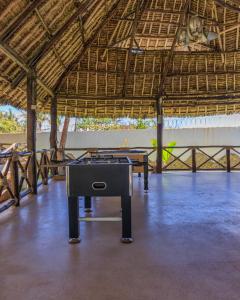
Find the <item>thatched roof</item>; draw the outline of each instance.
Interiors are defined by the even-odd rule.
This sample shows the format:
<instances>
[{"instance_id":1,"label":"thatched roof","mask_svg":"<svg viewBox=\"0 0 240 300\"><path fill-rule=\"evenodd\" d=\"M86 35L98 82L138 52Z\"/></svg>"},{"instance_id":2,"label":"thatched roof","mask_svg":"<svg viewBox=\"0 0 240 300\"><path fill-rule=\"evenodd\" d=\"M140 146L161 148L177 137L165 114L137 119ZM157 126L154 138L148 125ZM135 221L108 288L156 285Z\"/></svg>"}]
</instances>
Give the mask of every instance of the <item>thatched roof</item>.
<instances>
[{"instance_id":1,"label":"thatched roof","mask_svg":"<svg viewBox=\"0 0 240 300\"><path fill-rule=\"evenodd\" d=\"M10 103L17 107L26 108L26 72L35 67L38 86L38 108L49 112L50 104L50 97L57 93L59 113L80 116L118 117L122 116L139 117L150 117L156 115L156 98L160 96L165 115L202 115L240 112L240 54L239 47L240 13L240 0L87 0L0 0L0 93L1 103ZM186 47L178 44L179 31L185 26L188 18L193 15L197 15L201 18L203 26L218 34L219 38L208 43L194 43Z\"/></svg>"}]
</instances>

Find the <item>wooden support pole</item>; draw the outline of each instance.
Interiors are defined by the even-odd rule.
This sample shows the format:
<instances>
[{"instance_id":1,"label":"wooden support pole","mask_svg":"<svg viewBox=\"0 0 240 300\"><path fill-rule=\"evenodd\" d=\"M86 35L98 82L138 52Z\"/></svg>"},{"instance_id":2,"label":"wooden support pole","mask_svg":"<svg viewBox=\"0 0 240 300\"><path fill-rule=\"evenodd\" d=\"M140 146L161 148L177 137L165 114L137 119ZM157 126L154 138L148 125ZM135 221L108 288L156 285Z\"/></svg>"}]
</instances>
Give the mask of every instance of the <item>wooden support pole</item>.
<instances>
[{"instance_id":1,"label":"wooden support pole","mask_svg":"<svg viewBox=\"0 0 240 300\"><path fill-rule=\"evenodd\" d=\"M57 157L57 97L55 96L51 98L51 102L50 117L51 121L50 140L50 147L53 152L51 159L55 160ZM53 175L56 175L57 173L57 168L53 168L52 171Z\"/></svg>"},{"instance_id":2,"label":"wooden support pole","mask_svg":"<svg viewBox=\"0 0 240 300\"><path fill-rule=\"evenodd\" d=\"M47 157L47 153L45 150L43 154L42 153L43 157L43 165L44 163L43 172L43 185L48 185L48 170L47 163L48 165Z\"/></svg>"},{"instance_id":3,"label":"wooden support pole","mask_svg":"<svg viewBox=\"0 0 240 300\"><path fill-rule=\"evenodd\" d=\"M226 166L227 172L231 172L231 151L230 147L226 147Z\"/></svg>"},{"instance_id":4,"label":"wooden support pole","mask_svg":"<svg viewBox=\"0 0 240 300\"><path fill-rule=\"evenodd\" d=\"M157 101L157 152L156 169L156 173L162 173L163 163L162 159L163 147L163 113L162 111L161 102L159 98Z\"/></svg>"},{"instance_id":5,"label":"wooden support pole","mask_svg":"<svg viewBox=\"0 0 240 300\"><path fill-rule=\"evenodd\" d=\"M27 149L32 152L32 155L31 160L29 166L29 170L28 172L31 185L32 191L33 194L37 194L37 176L36 155L36 112L37 96L36 75L34 71L32 71L27 74Z\"/></svg>"},{"instance_id":6,"label":"wooden support pole","mask_svg":"<svg viewBox=\"0 0 240 300\"><path fill-rule=\"evenodd\" d=\"M55 96L51 98L51 106L50 113L51 123L50 140L50 148L53 149L57 150L57 100L56 96Z\"/></svg>"},{"instance_id":7,"label":"wooden support pole","mask_svg":"<svg viewBox=\"0 0 240 300\"><path fill-rule=\"evenodd\" d=\"M19 178L18 163L18 159L19 159L17 154L14 150L11 163L11 180L12 188L15 199L15 206L19 206L20 204L20 199L19 182Z\"/></svg>"},{"instance_id":8,"label":"wooden support pole","mask_svg":"<svg viewBox=\"0 0 240 300\"><path fill-rule=\"evenodd\" d=\"M192 149L192 172L195 173L196 173L197 169L196 162L196 149L194 146Z\"/></svg>"}]
</instances>

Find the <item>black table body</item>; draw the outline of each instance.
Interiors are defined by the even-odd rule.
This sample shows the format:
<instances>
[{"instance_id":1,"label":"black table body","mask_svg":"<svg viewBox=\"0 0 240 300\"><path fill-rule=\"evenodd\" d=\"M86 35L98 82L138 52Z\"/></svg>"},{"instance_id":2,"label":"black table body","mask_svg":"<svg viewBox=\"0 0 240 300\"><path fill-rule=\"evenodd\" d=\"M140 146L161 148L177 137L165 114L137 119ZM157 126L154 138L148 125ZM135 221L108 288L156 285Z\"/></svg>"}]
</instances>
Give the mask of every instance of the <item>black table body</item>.
<instances>
[{"instance_id":1,"label":"black table body","mask_svg":"<svg viewBox=\"0 0 240 300\"><path fill-rule=\"evenodd\" d=\"M91 156L104 155L122 156L126 156L132 161L133 167L133 172L134 172L138 173L139 177L141 176L141 172L143 172L144 176L144 190L148 192L148 174L149 176L148 167L148 153L143 150L133 149L131 150L107 150L95 151L91 152Z\"/></svg>"},{"instance_id":2,"label":"black table body","mask_svg":"<svg viewBox=\"0 0 240 300\"><path fill-rule=\"evenodd\" d=\"M79 222L79 212L78 197L83 196L88 199L94 196L104 197L109 196L121 196L122 216L122 242L131 242L132 237L131 228L131 207L132 185L132 168L131 161L126 157L122 158L106 159L88 158L84 158L80 160L74 161L67 166L66 171L67 194L68 198L69 216L69 241L74 243L80 241Z\"/></svg>"}]
</instances>

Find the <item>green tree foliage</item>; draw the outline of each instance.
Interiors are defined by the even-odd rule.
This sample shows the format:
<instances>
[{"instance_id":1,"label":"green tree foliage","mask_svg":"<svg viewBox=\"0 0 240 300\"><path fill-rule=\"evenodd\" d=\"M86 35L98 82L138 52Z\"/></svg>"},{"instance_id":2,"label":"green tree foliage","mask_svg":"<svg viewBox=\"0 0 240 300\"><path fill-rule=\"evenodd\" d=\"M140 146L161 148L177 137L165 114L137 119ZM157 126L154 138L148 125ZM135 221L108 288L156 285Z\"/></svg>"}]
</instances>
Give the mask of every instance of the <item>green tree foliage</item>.
<instances>
[{"instance_id":1,"label":"green tree foliage","mask_svg":"<svg viewBox=\"0 0 240 300\"><path fill-rule=\"evenodd\" d=\"M156 122L154 120L148 119L140 119L140 118L136 120L136 123L134 127L137 129L145 129L153 127L156 127Z\"/></svg>"},{"instance_id":2,"label":"green tree foliage","mask_svg":"<svg viewBox=\"0 0 240 300\"><path fill-rule=\"evenodd\" d=\"M169 149L168 147L167 149L162 151L162 158L164 163L167 163L169 160L174 149L173 147L176 146L176 142L172 141L174 142L170 142L168 145ZM157 139L152 139L151 141L152 147L157 148Z\"/></svg>"},{"instance_id":3,"label":"green tree foliage","mask_svg":"<svg viewBox=\"0 0 240 300\"><path fill-rule=\"evenodd\" d=\"M23 124L19 121L17 117L13 114L11 110L10 111L5 113L1 112L0 113L0 133L12 133L23 132L24 128Z\"/></svg>"},{"instance_id":4,"label":"green tree foliage","mask_svg":"<svg viewBox=\"0 0 240 300\"><path fill-rule=\"evenodd\" d=\"M50 123L48 122L50 122L50 118L48 114L42 112L38 112L37 115L37 126L39 131L41 132L42 130L43 124L46 122Z\"/></svg>"},{"instance_id":5,"label":"green tree foliage","mask_svg":"<svg viewBox=\"0 0 240 300\"><path fill-rule=\"evenodd\" d=\"M90 118L81 118L76 120L76 129L83 130L89 130L94 131L103 130L124 129L144 129L152 127L156 127L156 123L154 120L150 119L142 119L123 121L123 119L101 118L92 118L88 117Z\"/></svg>"},{"instance_id":6,"label":"green tree foliage","mask_svg":"<svg viewBox=\"0 0 240 300\"><path fill-rule=\"evenodd\" d=\"M121 127L121 126L118 122L118 120L116 120L109 118L102 118L98 119L94 118L81 118L76 121L76 127L77 129L86 130L90 130L94 131L101 130L120 129Z\"/></svg>"}]
</instances>

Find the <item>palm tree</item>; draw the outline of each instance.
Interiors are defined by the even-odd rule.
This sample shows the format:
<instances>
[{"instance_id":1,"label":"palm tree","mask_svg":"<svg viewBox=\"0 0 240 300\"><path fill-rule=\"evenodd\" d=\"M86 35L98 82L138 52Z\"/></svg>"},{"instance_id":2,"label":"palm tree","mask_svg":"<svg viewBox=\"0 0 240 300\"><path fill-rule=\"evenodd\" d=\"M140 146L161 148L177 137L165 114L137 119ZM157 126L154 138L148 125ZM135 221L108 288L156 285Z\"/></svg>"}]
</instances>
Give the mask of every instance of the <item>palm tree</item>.
<instances>
[{"instance_id":1,"label":"palm tree","mask_svg":"<svg viewBox=\"0 0 240 300\"><path fill-rule=\"evenodd\" d=\"M65 118L63 128L60 141L60 148L64 148L66 144L68 129L70 121L70 118L66 117Z\"/></svg>"},{"instance_id":2,"label":"palm tree","mask_svg":"<svg viewBox=\"0 0 240 300\"><path fill-rule=\"evenodd\" d=\"M44 122L49 121L49 115L45 113L41 112L38 112L37 115L37 126L40 132L42 131L42 127L44 123Z\"/></svg>"},{"instance_id":3,"label":"palm tree","mask_svg":"<svg viewBox=\"0 0 240 300\"><path fill-rule=\"evenodd\" d=\"M20 132L24 131L23 130L23 127L21 123L19 121L14 115L12 112L10 112L4 113L0 112L0 132L3 133Z\"/></svg>"}]
</instances>

